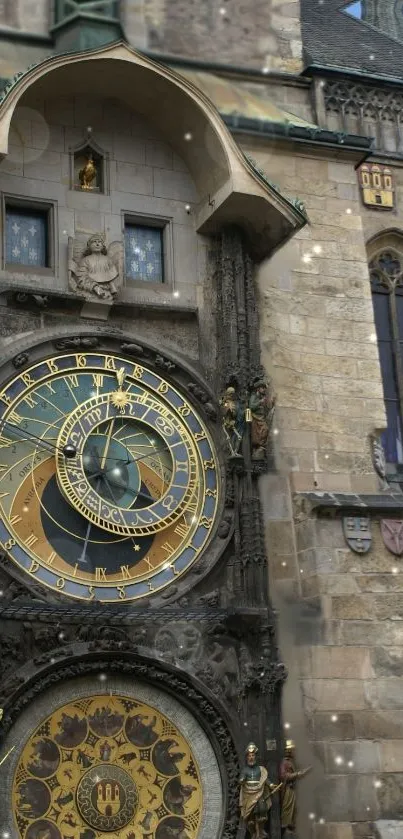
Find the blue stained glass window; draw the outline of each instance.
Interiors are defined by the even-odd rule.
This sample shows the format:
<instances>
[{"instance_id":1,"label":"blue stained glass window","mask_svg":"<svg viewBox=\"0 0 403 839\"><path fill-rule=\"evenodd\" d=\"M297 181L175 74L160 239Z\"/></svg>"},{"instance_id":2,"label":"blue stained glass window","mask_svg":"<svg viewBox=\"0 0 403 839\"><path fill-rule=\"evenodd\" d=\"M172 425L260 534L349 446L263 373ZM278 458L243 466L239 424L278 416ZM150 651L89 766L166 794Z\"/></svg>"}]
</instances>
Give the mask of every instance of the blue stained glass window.
<instances>
[{"instance_id":1,"label":"blue stained glass window","mask_svg":"<svg viewBox=\"0 0 403 839\"><path fill-rule=\"evenodd\" d=\"M12 207L6 207L6 262L29 266L46 267L48 263L48 215L46 211L37 211Z\"/></svg>"},{"instance_id":2,"label":"blue stained glass window","mask_svg":"<svg viewBox=\"0 0 403 839\"><path fill-rule=\"evenodd\" d=\"M364 14L363 8L363 4L361 0L356 0L343 9L343 11L355 18L360 19L365 19Z\"/></svg>"},{"instance_id":3,"label":"blue stained glass window","mask_svg":"<svg viewBox=\"0 0 403 839\"><path fill-rule=\"evenodd\" d=\"M125 228L125 256L126 276L127 280L164 283L163 256L163 232L162 228L126 223Z\"/></svg>"}]
</instances>

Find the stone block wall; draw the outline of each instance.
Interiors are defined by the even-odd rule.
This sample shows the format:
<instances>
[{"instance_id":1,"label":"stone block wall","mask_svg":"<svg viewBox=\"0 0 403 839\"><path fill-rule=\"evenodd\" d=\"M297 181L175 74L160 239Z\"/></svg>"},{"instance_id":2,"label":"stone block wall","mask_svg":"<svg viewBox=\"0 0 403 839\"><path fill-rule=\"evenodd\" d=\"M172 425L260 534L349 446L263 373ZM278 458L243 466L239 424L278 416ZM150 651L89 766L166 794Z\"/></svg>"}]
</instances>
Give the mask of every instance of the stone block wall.
<instances>
[{"instance_id":1,"label":"stone block wall","mask_svg":"<svg viewBox=\"0 0 403 839\"><path fill-rule=\"evenodd\" d=\"M305 202L310 223L269 261L261 266L259 277L261 300L261 333L264 363L272 379L277 396L276 423L276 447L277 467L289 473L293 488L297 490L315 489L349 491L376 491L378 484L373 473L368 436L374 429L385 426L383 394L374 322L361 207L354 168L352 161L339 162L293 155L277 148L269 152L249 141L247 150L287 194L297 195Z\"/></svg>"},{"instance_id":2,"label":"stone block wall","mask_svg":"<svg viewBox=\"0 0 403 839\"><path fill-rule=\"evenodd\" d=\"M245 67L268 68L297 74L302 69L302 48L300 28L300 0L250 0L241 4L236 0L224 0L220 3L210 0L200 3L194 0L120 0L120 15L127 40L132 46L166 54ZM53 10L47 0L19 0L13 3L8 0L3 0L3 21L7 26L38 34L47 34L53 20Z\"/></svg>"},{"instance_id":3,"label":"stone block wall","mask_svg":"<svg viewBox=\"0 0 403 839\"><path fill-rule=\"evenodd\" d=\"M341 519L321 519L293 500L287 475L272 474L261 479L272 598L277 609L280 648L290 674L284 691L283 720L287 735L296 740L299 765L313 767L313 772L299 786L299 830L301 836L319 839L401 839L403 825L402 791L403 777L403 622L402 602L403 571L402 561L387 550L382 540L379 520L372 521L373 542L369 553L360 556L351 550L344 539Z\"/></svg>"},{"instance_id":4,"label":"stone block wall","mask_svg":"<svg viewBox=\"0 0 403 839\"><path fill-rule=\"evenodd\" d=\"M268 2L261 0L241 4L235 0L223 0L222 4L208 0L201 4L192 0L154 0L149 6L149 10L146 14L149 48L168 54L242 66L261 68L265 66L271 69L298 73L302 66L302 49L300 29L300 10L298 1L272 0ZM128 40L135 44L136 31L126 26Z\"/></svg>"},{"instance_id":5,"label":"stone block wall","mask_svg":"<svg viewBox=\"0 0 403 839\"><path fill-rule=\"evenodd\" d=\"M369 554L357 555L346 544L340 518L319 518L302 501L297 491L379 492L379 482L373 470L368 441L369 432L385 426L383 396L367 265L366 240L380 230L399 226L399 213L392 217L365 210L361 205L353 162L292 155L278 147L268 151L250 141L247 150L286 193L297 195L306 203L310 224L259 271L263 360L277 395L274 446L277 472L262 478L261 491L268 553L271 595L277 609L280 649L290 674L284 691L283 720L287 735L296 740L299 765L313 765L313 771L299 786L299 835L311 839L401 839L403 827L402 791L403 775L403 659L402 562L384 547L378 520L372 522L373 543ZM400 190L400 169L396 179Z\"/></svg>"}]
</instances>

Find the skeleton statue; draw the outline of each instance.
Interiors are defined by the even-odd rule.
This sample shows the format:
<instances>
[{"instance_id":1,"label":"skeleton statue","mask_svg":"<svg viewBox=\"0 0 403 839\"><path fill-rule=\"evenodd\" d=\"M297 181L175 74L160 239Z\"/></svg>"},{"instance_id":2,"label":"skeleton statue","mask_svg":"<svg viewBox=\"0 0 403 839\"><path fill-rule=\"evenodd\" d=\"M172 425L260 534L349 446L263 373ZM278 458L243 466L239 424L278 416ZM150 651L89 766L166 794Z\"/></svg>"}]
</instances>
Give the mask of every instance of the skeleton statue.
<instances>
[{"instance_id":1,"label":"skeleton statue","mask_svg":"<svg viewBox=\"0 0 403 839\"><path fill-rule=\"evenodd\" d=\"M122 243L114 242L107 247L103 234L97 233L90 237L85 245L76 239L69 238L69 286L75 292L84 296L88 301L100 300L110 303L114 300L122 283L123 271L123 254Z\"/></svg>"}]
</instances>

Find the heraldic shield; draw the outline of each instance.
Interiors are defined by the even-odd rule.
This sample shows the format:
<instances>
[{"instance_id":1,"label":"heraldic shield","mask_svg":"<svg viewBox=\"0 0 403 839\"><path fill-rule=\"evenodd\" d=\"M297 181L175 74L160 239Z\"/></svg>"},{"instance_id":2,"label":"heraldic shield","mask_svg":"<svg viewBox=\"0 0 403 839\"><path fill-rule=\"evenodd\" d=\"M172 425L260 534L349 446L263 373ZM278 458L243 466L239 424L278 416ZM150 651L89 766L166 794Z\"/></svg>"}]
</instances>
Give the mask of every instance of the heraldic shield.
<instances>
[{"instance_id":1,"label":"heraldic shield","mask_svg":"<svg viewBox=\"0 0 403 839\"><path fill-rule=\"evenodd\" d=\"M381 527L381 533L385 545L390 552L397 556L401 556L403 553L403 520L384 519L380 521Z\"/></svg>"},{"instance_id":2,"label":"heraldic shield","mask_svg":"<svg viewBox=\"0 0 403 839\"><path fill-rule=\"evenodd\" d=\"M354 552L362 554L366 553L370 550L372 539L369 516L350 516L348 517L343 517L343 527L344 535L348 545Z\"/></svg>"}]
</instances>

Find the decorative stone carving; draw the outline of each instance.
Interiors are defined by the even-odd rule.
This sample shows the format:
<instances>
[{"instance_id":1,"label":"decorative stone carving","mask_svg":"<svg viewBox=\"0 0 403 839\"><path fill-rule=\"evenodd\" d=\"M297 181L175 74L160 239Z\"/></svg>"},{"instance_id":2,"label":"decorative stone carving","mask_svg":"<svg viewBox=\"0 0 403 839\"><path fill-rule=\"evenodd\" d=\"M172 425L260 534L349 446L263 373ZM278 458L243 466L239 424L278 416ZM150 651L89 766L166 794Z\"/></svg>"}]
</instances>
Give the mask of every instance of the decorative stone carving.
<instances>
[{"instance_id":1,"label":"decorative stone carving","mask_svg":"<svg viewBox=\"0 0 403 839\"><path fill-rule=\"evenodd\" d=\"M141 345L134 343L123 342L121 345L121 349L125 352L130 355L143 355L145 349Z\"/></svg>"},{"instance_id":2,"label":"decorative stone carving","mask_svg":"<svg viewBox=\"0 0 403 839\"><path fill-rule=\"evenodd\" d=\"M14 357L12 362L14 367L17 369L19 369L29 362L29 354L24 352L19 354Z\"/></svg>"},{"instance_id":3,"label":"decorative stone carving","mask_svg":"<svg viewBox=\"0 0 403 839\"><path fill-rule=\"evenodd\" d=\"M113 242L107 247L104 236L100 234L94 234L88 240L86 244L69 236L69 286L72 291L81 295L91 301L101 301L112 303L116 297L122 284L123 276L123 245L119 242Z\"/></svg>"},{"instance_id":4,"label":"decorative stone carving","mask_svg":"<svg viewBox=\"0 0 403 839\"><path fill-rule=\"evenodd\" d=\"M359 168L358 173L363 203L367 206L379 209L393 209L394 205L394 190L392 176L392 170L388 167L377 164L365 164Z\"/></svg>"},{"instance_id":5,"label":"decorative stone carving","mask_svg":"<svg viewBox=\"0 0 403 839\"><path fill-rule=\"evenodd\" d=\"M59 350L79 348L90 349L96 348L99 344L99 340L95 337L79 336L74 337L61 339L55 342L55 348Z\"/></svg>"},{"instance_id":6,"label":"decorative stone carving","mask_svg":"<svg viewBox=\"0 0 403 839\"><path fill-rule=\"evenodd\" d=\"M402 125L403 105L403 96L400 90L395 87L389 89L385 87L379 88L372 85L356 84L346 81L327 79L321 88L323 92L325 109L328 115L328 127L332 129L374 137L376 148L391 151L401 151L403 143Z\"/></svg>"},{"instance_id":7,"label":"decorative stone carving","mask_svg":"<svg viewBox=\"0 0 403 839\"><path fill-rule=\"evenodd\" d=\"M372 539L370 518L367 516L349 516L343 518L343 529L347 544L356 553L363 554L369 551L372 543Z\"/></svg>"},{"instance_id":8,"label":"decorative stone carving","mask_svg":"<svg viewBox=\"0 0 403 839\"><path fill-rule=\"evenodd\" d=\"M248 420L251 425L252 460L264 460L266 453L266 447L274 413L275 401L274 397L270 395L268 383L263 380L257 379L252 384L249 402L249 407Z\"/></svg>"},{"instance_id":9,"label":"decorative stone carving","mask_svg":"<svg viewBox=\"0 0 403 839\"><path fill-rule=\"evenodd\" d=\"M157 354L155 358L155 366L169 373L173 372L176 368L176 365L168 359L165 358L161 355Z\"/></svg>"},{"instance_id":10,"label":"decorative stone carving","mask_svg":"<svg viewBox=\"0 0 403 839\"><path fill-rule=\"evenodd\" d=\"M397 556L401 556L403 553L403 521L401 520L384 519L380 521L381 530L381 534L385 545L391 553Z\"/></svg>"},{"instance_id":11,"label":"decorative stone carving","mask_svg":"<svg viewBox=\"0 0 403 839\"><path fill-rule=\"evenodd\" d=\"M375 435L371 435L370 439L373 464L374 468L380 479L381 489L386 490L390 488L387 480L387 467L385 454L383 446L379 437Z\"/></svg>"}]
</instances>

